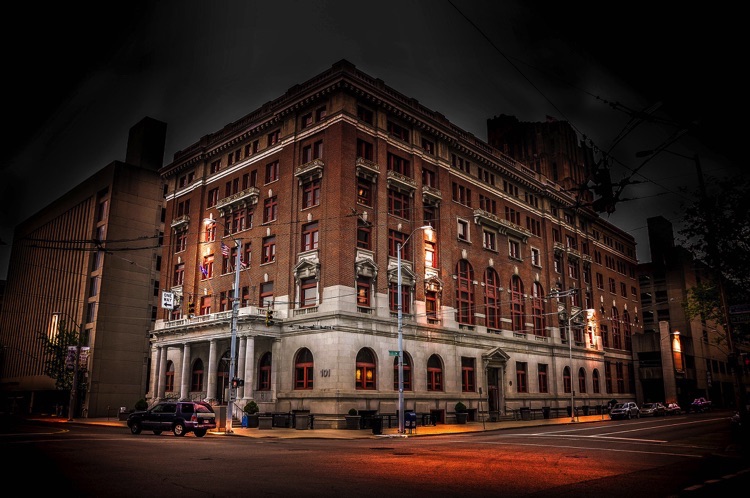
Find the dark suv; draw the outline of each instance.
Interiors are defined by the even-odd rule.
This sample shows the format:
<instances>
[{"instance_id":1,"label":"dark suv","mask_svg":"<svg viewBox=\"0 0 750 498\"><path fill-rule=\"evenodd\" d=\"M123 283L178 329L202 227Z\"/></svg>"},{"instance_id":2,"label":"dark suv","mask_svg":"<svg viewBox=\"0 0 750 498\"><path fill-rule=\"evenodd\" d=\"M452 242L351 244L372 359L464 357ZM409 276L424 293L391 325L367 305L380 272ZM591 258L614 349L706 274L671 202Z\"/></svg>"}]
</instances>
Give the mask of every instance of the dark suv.
<instances>
[{"instance_id":1,"label":"dark suv","mask_svg":"<svg viewBox=\"0 0 750 498\"><path fill-rule=\"evenodd\" d=\"M175 436L182 436L191 431L198 437L203 437L209 429L216 429L216 416L211 406L204 402L178 401L166 401L157 403L146 411L138 411L130 414L127 420L127 424L132 434L136 435L145 430L151 430L154 434L159 435L164 431L172 431Z\"/></svg>"}]
</instances>

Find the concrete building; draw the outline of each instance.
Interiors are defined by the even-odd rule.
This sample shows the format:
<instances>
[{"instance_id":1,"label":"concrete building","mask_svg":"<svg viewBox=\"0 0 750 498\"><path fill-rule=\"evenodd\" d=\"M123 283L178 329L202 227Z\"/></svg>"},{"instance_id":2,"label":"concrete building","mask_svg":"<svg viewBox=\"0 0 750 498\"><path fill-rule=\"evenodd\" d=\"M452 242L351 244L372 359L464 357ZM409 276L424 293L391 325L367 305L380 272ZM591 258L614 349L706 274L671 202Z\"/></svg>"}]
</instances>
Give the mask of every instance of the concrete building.
<instances>
[{"instance_id":1,"label":"concrete building","mask_svg":"<svg viewBox=\"0 0 750 498\"><path fill-rule=\"evenodd\" d=\"M708 279L708 270L699 264L685 248L675 245L673 227L669 221L660 216L647 219L652 262L638 265L644 333L636 338L634 344L637 359L638 383L638 400L645 402L676 402L685 410L696 397L704 397L712 401L713 406L730 407L734 402L733 374L727 362L728 352L723 330L713 322L687 318L683 305L687 302L689 289Z\"/></svg>"},{"instance_id":2,"label":"concrete building","mask_svg":"<svg viewBox=\"0 0 750 498\"><path fill-rule=\"evenodd\" d=\"M61 320L67 330L74 328L80 333L84 359L80 373L86 384L85 391L79 393L74 416L95 417L116 416L120 407L132 408L136 401L144 397L147 387L149 335L157 315L160 284L159 276L164 218L164 189L158 170L163 164L166 124L146 117L130 130L125 162L114 161L54 202L16 227L0 322L0 342L2 346L0 365L4 411L27 413L67 413L70 392L56 389L55 380L45 374L45 360L42 336L53 337Z\"/></svg>"},{"instance_id":3,"label":"concrete building","mask_svg":"<svg viewBox=\"0 0 750 498\"><path fill-rule=\"evenodd\" d=\"M148 399L176 398L205 399L222 406L230 400L232 352L236 352L237 406L256 399L263 412L311 411L317 427L340 427L349 408L395 414L398 397L398 352L403 350L405 408L449 420L457 401L465 402L474 418L481 413L498 418L521 408L565 410L573 400L577 407L601 406L611 399L636 400L631 338L640 332L634 239L593 212L589 192L569 188L584 183L590 172L583 144L560 123L561 149L545 153L566 159L524 163L501 151L502 133L490 133L494 147L452 124L449 120L342 60L329 69L182 150L160 170L167 187L167 223L161 277L162 289L175 297L174 309L160 309L151 339L151 366ZM232 334L232 297L239 299L236 333ZM237 246L240 250L239 285L235 288ZM550 298L557 290L570 298ZM399 287L402 320L399 328Z\"/></svg>"}]
</instances>

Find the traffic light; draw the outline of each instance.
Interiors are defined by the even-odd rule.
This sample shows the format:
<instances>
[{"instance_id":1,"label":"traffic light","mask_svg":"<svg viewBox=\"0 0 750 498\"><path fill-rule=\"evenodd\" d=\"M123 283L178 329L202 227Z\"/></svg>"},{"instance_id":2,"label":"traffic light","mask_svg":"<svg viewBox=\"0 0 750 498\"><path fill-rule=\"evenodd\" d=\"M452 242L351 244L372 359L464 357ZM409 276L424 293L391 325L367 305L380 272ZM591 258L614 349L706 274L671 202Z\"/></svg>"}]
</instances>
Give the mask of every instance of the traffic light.
<instances>
[{"instance_id":1,"label":"traffic light","mask_svg":"<svg viewBox=\"0 0 750 498\"><path fill-rule=\"evenodd\" d=\"M195 313L195 305L193 301L191 299L188 304L188 314L190 315L194 315Z\"/></svg>"},{"instance_id":2,"label":"traffic light","mask_svg":"<svg viewBox=\"0 0 750 498\"><path fill-rule=\"evenodd\" d=\"M266 311L265 326L269 326L273 325L273 311L269 307Z\"/></svg>"},{"instance_id":3,"label":"traffic light","mask_svg":"<svg viewBox=\"0 0 750 498\"><path fill-rule=\"evenodd\" d=\"M231 384L232 388L236 388L244 386L244 380L242 379L237 378L233 378L231 382Z\"/></svg>"}]
</instances>

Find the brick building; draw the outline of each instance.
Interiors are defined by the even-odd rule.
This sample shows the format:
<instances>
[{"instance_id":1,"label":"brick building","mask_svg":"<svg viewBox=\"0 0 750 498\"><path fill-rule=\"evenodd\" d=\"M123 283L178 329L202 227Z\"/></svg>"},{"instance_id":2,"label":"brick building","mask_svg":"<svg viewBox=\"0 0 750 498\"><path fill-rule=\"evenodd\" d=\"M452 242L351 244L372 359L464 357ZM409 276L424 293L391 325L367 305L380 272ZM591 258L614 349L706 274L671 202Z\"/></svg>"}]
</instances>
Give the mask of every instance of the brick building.
<instances>
[{"instance_id":1,"label":"brick building","mask_svg":"<svg viewBox=\"0 0 750 498\"><path fill-rule=\"evenodd\" d=\"M600 406L612 398L635 400L631 336L638 331L638 287L634 238L602 219L590 207L591 193L574 188L590 175L590 153L563 121L555 125L564 142L538 147L550 159L532 163L520 161L503 152L503 134L490 126L491 145L451 124L445 117L362 72L344 60L324 72L176 154L160 171L167 186L167 224L161 275L162 288L177 297L174 310L161 310L152 334L149 397L207 399L221 406L229 401L233 286L238 242L242 264L239 272L236 363L239 407L249 398L258 401L262 412L311 411L318 426L339 426L350 407L394 414L398 395L398 247L402 244L400 273L406 409L433 413L440 421L452 418L456 401L463 401L475 417L481 412L500 417L520 408L566 410L573 395L576 406ZM571 344L566 329L571 311L575 318ZM595 310L585 324L583 309ZM557 290L570 298L550 298Z\"/></svg>"}]
</instances>

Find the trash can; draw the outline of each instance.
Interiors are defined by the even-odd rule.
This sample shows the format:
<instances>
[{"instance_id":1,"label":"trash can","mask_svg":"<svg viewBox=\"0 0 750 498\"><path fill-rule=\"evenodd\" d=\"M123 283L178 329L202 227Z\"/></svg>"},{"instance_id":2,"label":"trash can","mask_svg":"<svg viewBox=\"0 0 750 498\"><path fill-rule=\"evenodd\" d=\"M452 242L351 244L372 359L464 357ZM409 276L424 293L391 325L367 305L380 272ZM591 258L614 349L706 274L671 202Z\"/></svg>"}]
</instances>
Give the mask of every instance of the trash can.
<instances>
[{"instance_id":1,"label":"trash can","mask_svg":"<svg viewBox=\"0 0 750 498\"><path fill-rule=\"evenodd\" d=\"M544 420L545 419L549 419L550 417L550 407L542 407L542 412Z\"/></svg>"},{"instance_id":2,"label":"trash can","mask_svg":"<svg viewBox=\"0 0 750 498\"><path fill-rule=\"evenodd\" d=\"M531 420L531 412L529 407L521 407L520 410L521 420L525 420L526 421Z\"/></svg>"},{"instance_id":3,"label":"trash can","mask_svg":"<svg viewBox=\"0 0 750 498\"><path fill-rule=\"evenodd\" d=\"M247 415L243 415L241 421L241 425L243 428L247 428L248 426L248 417Z\"/></svg>"},{"instance_id":4,"label":"trash can","mask_svg":"<svg viewBox=\"0 0 750 498\"><path fill-rule=\"evenodd\" d=\"M294 425L295 429L300 430L304 430L308 429L309 425L310 417L309 412L303 412L299 413L294 413Z\"/></svg>"},{"instance_id":5,"label":"trash can","mask_svg":"<svg viewBox=\"0 0 750 498\"><path fill-rule=\"evenodd\" d=\"M383 417L379 415L374 415L371 419L372 434L377 435L383 434L382 433L382 431Z\"/></svg>"}]
</instances>

